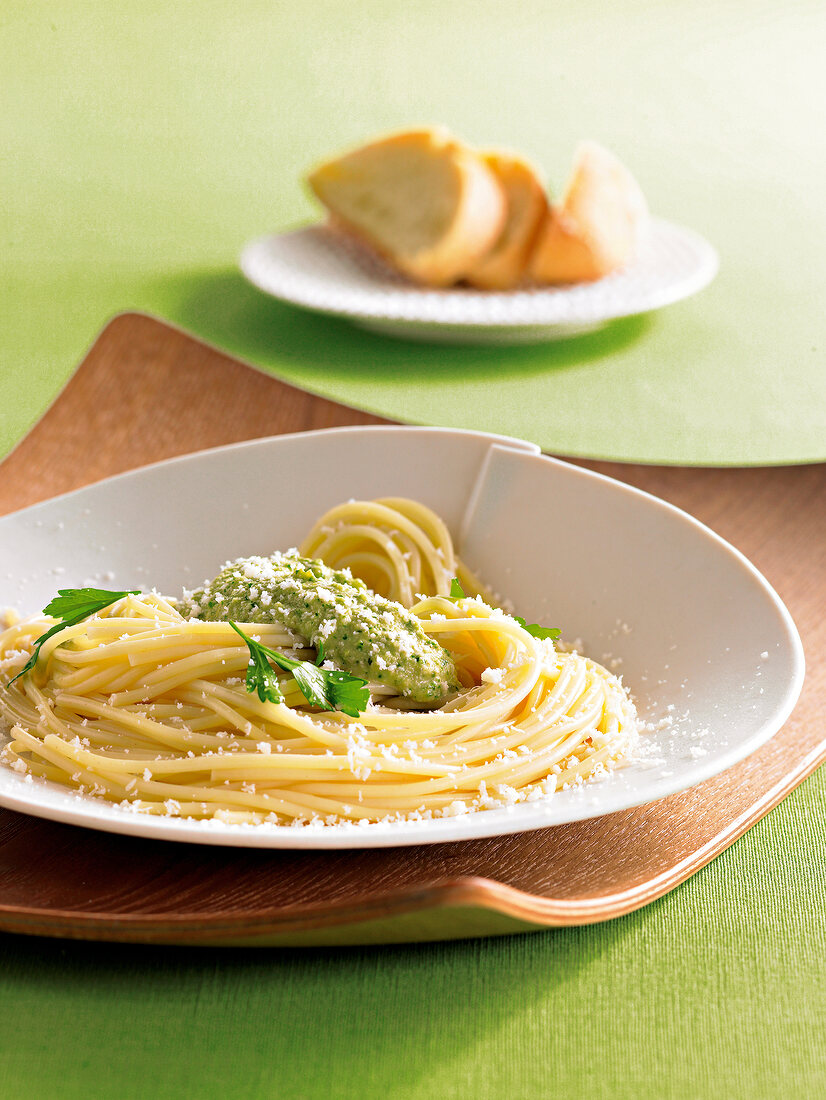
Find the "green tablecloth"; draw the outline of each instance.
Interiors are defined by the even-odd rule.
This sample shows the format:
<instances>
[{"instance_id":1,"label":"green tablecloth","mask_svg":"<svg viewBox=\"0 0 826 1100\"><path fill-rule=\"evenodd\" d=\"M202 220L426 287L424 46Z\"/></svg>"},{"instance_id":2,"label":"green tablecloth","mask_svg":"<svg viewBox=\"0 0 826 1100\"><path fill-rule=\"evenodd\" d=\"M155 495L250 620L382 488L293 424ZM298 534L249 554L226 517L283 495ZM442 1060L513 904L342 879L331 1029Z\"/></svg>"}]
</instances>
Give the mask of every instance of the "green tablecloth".
<instances>
[{"instance_id":1,"label":"green tablecloth","mask_svg":"<svg viewBox=\"0 0 826 1100\"><path fill-rule=\"evenodd\" d=\"M517 432L558 451L688 461L773 461L825 457L823 291L823 5L725 2L527 3L361 0L358 4L172 3L5 3L0 13L3 142L0 157L0 452L8 449L51 399L108 315L131 306L155 311L301 384L399 417ZM825 776L809 781L731 850L667 898L611 925L500 940L407 948L296 953L123 948L1 937L0 1097L515 1097L802 1097L823 1094ZM504 351L430 348L366 337L342 324L287 310L247 288L233 268L244 239L307 219L312 210L295 179L307 162L367 133L420 120L444 120L473 141L516 144L544 163L558 186L575 140L589 134L616 148L635 167L657 212L705 231L723 252L720 278L704 295L670 310L566 345Z\"/></svg>"}]
</instances>

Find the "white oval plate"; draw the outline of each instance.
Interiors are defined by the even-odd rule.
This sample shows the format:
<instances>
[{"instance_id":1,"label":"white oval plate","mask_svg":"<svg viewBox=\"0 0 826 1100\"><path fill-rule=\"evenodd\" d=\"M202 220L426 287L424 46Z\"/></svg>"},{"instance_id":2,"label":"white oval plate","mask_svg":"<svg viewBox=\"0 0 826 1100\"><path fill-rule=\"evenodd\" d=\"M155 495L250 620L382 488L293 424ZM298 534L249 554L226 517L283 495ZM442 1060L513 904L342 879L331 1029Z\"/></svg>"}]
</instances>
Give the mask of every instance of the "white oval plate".
<instances>
[{"instance_id":1,"label":"white oval plate","mask_svg":"<svg viewBox=\"0 0 826 1100\"><path fill-rule=\"evenodd\" d=\"M226 559L294 546L321 512L349 497L407 496L421 500L445 517L468 564L530 620L559 625L567 639L582 638L588 655L618 665L652 731L644 736L640 757L602 782L555 795L548 801L430 821L356 827L237 825L144 816L0 766L0 805L43 817L114 832L191 842L275 848L360 848L450 841L512 833L593 817L652 801L700 782L749 755L781 727L799 695L804 673L803 649L790 615L768 583L740 553L690 516L648 494L588 471L542 456L532 444L474 432L409 427L374 427L301 433L229 446L150 466L0 518L0 604L38 613L60 587L91 585L122 589L155 587L172 594L213 574Z\"/></svg>"},{"instance_id":2,"label":"white oval plate","mask_svg":"<svg viewBox=\"0 0 826 1100\"><path fill-rule=\"evenodd\" d=\"M569 337L599 328L610 320L654 310L696 293L712 280L718 269L718 254L706 240L691 230L654 218L649 236L637 260L621 271L595 282L556 288L528 288L505 292L482 291L469 288L429 289L416 286L383 262L378 256L349 237L322 224L251 241L241 253L240 268L248 280L262 290L288 303L324 313L343 316L364 328L414 339L474 343L525 343Z\"/></svg>"}]
</instances>

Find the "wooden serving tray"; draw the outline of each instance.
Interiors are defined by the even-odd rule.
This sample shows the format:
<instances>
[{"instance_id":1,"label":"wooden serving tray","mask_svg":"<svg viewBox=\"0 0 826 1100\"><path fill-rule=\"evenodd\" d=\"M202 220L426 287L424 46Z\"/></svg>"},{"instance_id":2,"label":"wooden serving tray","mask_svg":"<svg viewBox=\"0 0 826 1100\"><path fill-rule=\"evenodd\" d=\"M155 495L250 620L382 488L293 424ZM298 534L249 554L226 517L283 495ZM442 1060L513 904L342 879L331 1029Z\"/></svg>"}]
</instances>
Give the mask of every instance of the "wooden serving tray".
<instances>
[{"instance_id":1,"label":"wooden serving tray","mask_svg":"<svg viewBox=\"0 0 826 1100\"><path fill-rule=\"evenodd\" d=\"M743 550L774 584L798 623L810 663L807 682L793 718L767 745L736 767L684 793L610 816L513 836L411 848L309 853L214 848L117 836L0 810L0 931L114 941L230 945L316 945L414 941L489 935L606 920L637 908L671 890L732 843L826 759L819 698L826 687L826 466L718 470L645 467L588 462L582 464L657 494L698 516ZM108 324L55 404L0 467L0 514L148 462L238 440L305 429L383 422L376 417L314 397L240 363L160 321L138 314L123 314Z\"/></svg>"}]
</instances>

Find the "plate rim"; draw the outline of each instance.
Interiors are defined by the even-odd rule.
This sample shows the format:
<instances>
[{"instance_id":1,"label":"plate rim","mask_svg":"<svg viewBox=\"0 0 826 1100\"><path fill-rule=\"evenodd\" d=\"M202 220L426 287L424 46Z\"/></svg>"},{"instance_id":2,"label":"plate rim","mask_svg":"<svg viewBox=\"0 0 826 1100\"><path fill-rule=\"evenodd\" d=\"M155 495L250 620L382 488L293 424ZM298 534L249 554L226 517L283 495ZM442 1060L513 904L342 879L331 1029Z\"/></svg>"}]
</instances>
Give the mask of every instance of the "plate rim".
<instances>
[{"instance_id":1,"label":"plate rim","mask_svg":"<svg viewBox=\"0 0 826 1100\"><path fill-rule=\"evenodd\" d=\"M651 217L651 233L666 233L690 243L701 258L692 273L648 293L644 301L631 304L615 304L596 311L573 311L567 318L537 316L530 320L510 321L494 316L459 316L447 318L389 308L373 311L346 304L332 305L309 301L307 297L276 290L260 277L258 268L263 251L283 239L324 233L332 241L342 235L322 222L312 222L290 229L267 233L249 240L242 249L238 263L243 276L260 291L278 300L309 311L356 321L367 321L374 325L405 326L413 330L424 326L480 333L516 333L530 329L560 331L585 325L595 326L612 320L639 315L664 307L691 296L710 284L719 272L720 257L716 248L698 231L667 219ZM530 293L533 302L541 302L544 294L550 303L574 292L583 298L591 287L604 287L605 279L589 283L572 284L556 288L518 288L513 291L418 287L411 283L390 287L376 286L376 293L387 289L407 302L454 301L487 302L495 307L514 302L514 295ZM606 278L621 277L634 269L632 265Z\"/></svg>"},{"instance_id":2,"label":"plate rim","mask_svg":"<svg viewBox=\"0 0 826 1100\"><path fill-rule=\"evenodd\" d=\"M339 434L395 432L401 431L419 434L430 433L479 437L504 446L513 446L520 451L548 458L537 444L512 436L468 428L453 428L445 426L420 424L386 424L345 425L272 434L208 447L139 465L115 474L108 475L80 486L11 511L0 514L0 527L5 520L44 506L63 501L99 486L130 478L135 475L180 463L184 464L216 453L239 450L273 442L292 438ZM575 465L556 459L551 459L566 466Z\"/></svg>"}]
</instances>

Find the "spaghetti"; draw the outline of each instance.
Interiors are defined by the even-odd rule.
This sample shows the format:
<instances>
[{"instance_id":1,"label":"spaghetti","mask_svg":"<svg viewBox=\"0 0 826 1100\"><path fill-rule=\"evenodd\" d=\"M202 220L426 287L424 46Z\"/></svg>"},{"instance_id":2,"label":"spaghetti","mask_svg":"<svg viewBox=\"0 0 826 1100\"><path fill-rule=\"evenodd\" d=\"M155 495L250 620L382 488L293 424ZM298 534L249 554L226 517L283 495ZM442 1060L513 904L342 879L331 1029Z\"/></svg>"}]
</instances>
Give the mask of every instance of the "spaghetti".
<instances>
[{"instance_id":1,"label":"spaghetti","mask_svg":"<svg viewBox=\"0 0 826 1100\"><path fill-rule=\"evenodd\" d=\"M477 594L481 587L456 557L448 531L434 514L412 501L387 500L345 504L324 516L302 544L301 552L361 576L371 587L409 607L425 631L451 654L461 686L438 710L412 709L408 700L376 692L358 717L308 706L290 672L279 673L282 703L261 699L244 685L250 652L229 623L186 620L171 600L155 595L127 595L89 619L63 629L43 643L35 669L8 685L54 620L40 617L11 624L0 636L0 719L9 733L2 759L15 770L107 799L135 812L252 823L341 825L446 817L551 797L554 791L601 777L630 752L638 738L635 711L620 681L598 664L573 652L562 652L478 595L451 599L448 594L452 577ZM241 627L268 648L311 660L315 652L280 625L255 622Z\"/></svg>"}]
</instances>

